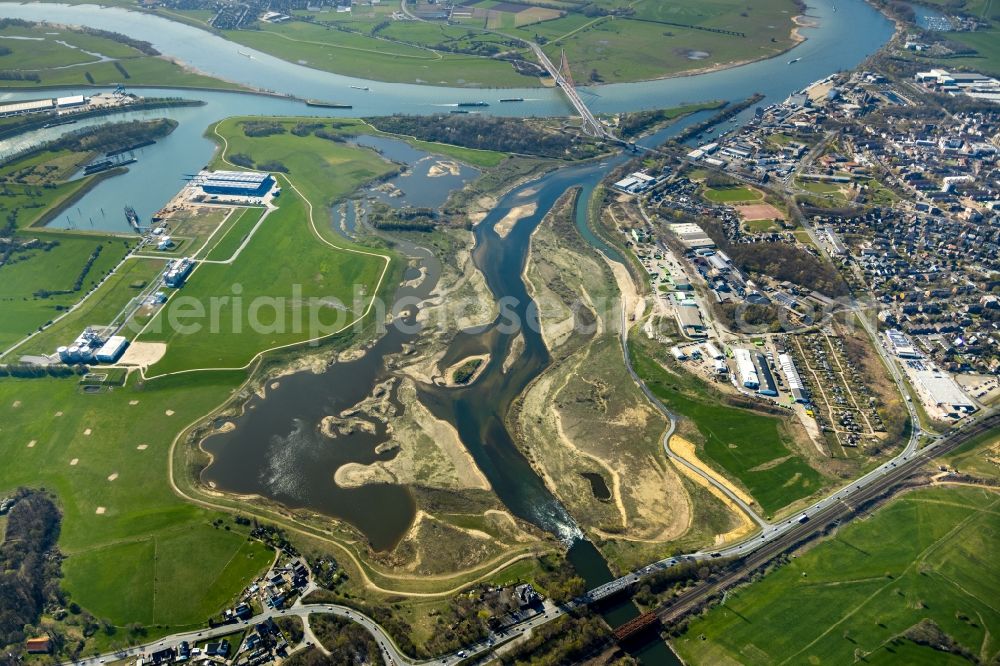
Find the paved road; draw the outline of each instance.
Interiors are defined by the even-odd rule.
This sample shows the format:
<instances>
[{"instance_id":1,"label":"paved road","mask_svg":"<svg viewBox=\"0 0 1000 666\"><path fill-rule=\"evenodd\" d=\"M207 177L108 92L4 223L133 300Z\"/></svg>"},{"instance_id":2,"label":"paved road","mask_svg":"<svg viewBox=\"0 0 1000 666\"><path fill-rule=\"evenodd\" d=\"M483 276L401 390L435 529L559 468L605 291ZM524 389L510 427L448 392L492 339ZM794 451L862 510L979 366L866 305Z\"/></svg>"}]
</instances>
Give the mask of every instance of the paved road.
<instances>
[{"instance_id":1,"label":"paved road","mask_svg":"<svg viewBox=\"0 0 1000 666\"><path fill-rule=\"evenodd\" d=\"M428 661L412 660L401 653L383 628L370 618L350 608L335 604L300 604L284 610L270 609L251 618L245 622L196 631L183 632L119 652L110 652L96 657L69 662L64 662L63 666L84 665L92 666L118 660L131 655L137 655L170 648L175 649L183 642L193 643L222 637L266 620L293 616L303 619L312 614L331 614L358 623L374 637L387 664L408 665L428 665L455 663L460 659L456 653ZM491 646L485 642L463 649L468 656L473 656L486 650ZM529 625L535 626L551 618L541 616Z\"/></svg>"}]
</instances>

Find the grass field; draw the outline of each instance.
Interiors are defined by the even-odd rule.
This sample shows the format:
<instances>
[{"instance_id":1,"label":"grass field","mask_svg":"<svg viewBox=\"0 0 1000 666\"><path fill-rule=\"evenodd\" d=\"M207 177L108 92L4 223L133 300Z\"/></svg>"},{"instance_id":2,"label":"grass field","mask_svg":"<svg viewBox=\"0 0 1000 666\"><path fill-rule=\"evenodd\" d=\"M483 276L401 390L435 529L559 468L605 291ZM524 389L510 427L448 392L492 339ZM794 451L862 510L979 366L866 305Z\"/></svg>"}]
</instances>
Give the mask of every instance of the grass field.
<instances>
[{"instance_id":1,"label":"grass field","mask_svg":"<svg viewBox=\"0 0 1000 666\"><path fill-rule=\"evenodd\" d=\"M209 248L205 258L211 260L227 260L231 258L263 215L265 209L259 208L247 208L240 211L236 211L228 227L217 241Z\"/></svg>"},{"instance_id":2,"label":"grass field","mask_svg":"<svg viewBox=\"0 0 1000 666\"><path fill-rule=\"evenodd\" d=\"M88 326L109 326L116 318L142 290L141 284L145 286L157 277L164 268L164 260L148 259L129 259L125 264L103 283L100 287L75 309L53 325L18 348L12 357L24 354L52 354L61 345L67 345ZM123 334L130 337L131 330L126 328Z\"/></svg>"},{"instance_id":3,"label":"grass field","mask_svg":"<svg viewBox=\"0 0 1000 666\"><path fill-rule=\"evenodd\" d=\"M763 195L758 191L748 186L734 186L736 187L718 188L706 188L703 193L704 198L710 201L718 203L737 203L759 201L763 199Z\"/></svg>"},{"instance_id":4,"label":"grass field","mask_svg":"<svg viewBox=\"0 0 1000 666\"><path fill-rule=\"evenodd\" d=\"M791 17L799 11L790 0L766 0L752 6L727 0L691 5L680 0L635 4L633 17L587 16L577 2L558 5L512 7L486 1L475 4L469 16L455 15L455 23L391 20L396 5L367 6L355 5L350 13L292 11L293 20L282 24L256 23L257 29L223 31L226 38L293 62L328 71L382 81L504 88L539 86L538 78L518 74L509 63L491 56L512 51L532 61L524 49L509 45L509 36L541 43L557 63L561 48L566 48L577 81L618 82L650 79L771 56L793 45ZM164 16L207 28L205 12L173 10L161 12ZM606 9L625 8L625 3L600 3Z\"/></svg>"},{"instance_id":5,"label":"grass field","mask_svg":"<svg viewBox=\"0 0 1000 666\"><path fill-rule=\"evenodd\" d=\"M19 485L42 486L55 493L64 514L59 546L66 555L64 586L73 599L89 611L120 626L135 621L160 625L157 632L197 625L231 599L246 580L269 563L269 554L249 543L228 518L231 531L210 527L218 516L185 503L172 492L165 476L169 443L177 431L227 398L240 377L229 373L187 379L183 384L161 385L147 383L141 391L132 385L96 394L82 393L75 379L0 379L0 422L4 431L0 446L6 464L0 467L0 494Z\"/></svg>"},{"instance_id":6,"label":"grass field","mask_svg":"<svg viewBox=\"0 0 1000 666\"><path fill-rule=\"evenodd\" d=\"M58 245L49 250L33 249L15 255L16 260L0 266L0 350L5 348L54 318L75 303L104 277L125 255L132 244L126 240L104 236L69 232L44 231L35 233L20 232L20 238L37 238L44 242L58 241ZM87 271L79 291L72 291L75 281L84 271L91 255L98 245L102 251ZM35 296L39 290L70 290L68 294L54 294L47 297Z\"/></svg>"},{"instance_id":7,"label":"grass field","mask_svg":"<svg viewBox=\"0 0 1000 666\"><path fill-rule=\"evenodd\" d=\"M1000 75L1000 30L995 22L991 29L972 32L965 32L947 33L948 39L961 43L975 50L976 54L972 56L962 56L951 58L938 58L933 61L944 68L956 68L960 66L995 76Z\"/></svg>"},{"instance_id":8,"label":"grass field","mask_svg":"<svg viewBox=\"0 0 1000 666\"><path fill-rule=\"evenodd\" d=\"M590 78L597 81L614 82L655 78L747 60L769 57L792 46L790 17L798 12L792 3L785 0L770 0L750 6L725 0L691 3L679 0L636 3L634 16L626 18L592 17L573 12L563 18L512 30L512 34L542 43L548 56L558 62L561 49L565 48L576 82L583 82ZM725 34L709 31L716 29L742 34Z\"/></svg>"},{"instance_id":9,"label":"grass field","mask_svg":"<svg viewBox=\"0 0 1000 666\"><path fill-rule=\"evenodd\" d=\"M654 355L662 356L666 349L654 351L653 344L636 335L630 349L636 370L657 397L692 425L701 443L699 455L719 468L728 476L739 481L755 499L766 513L773 514L793 502L813 494L822 489L826 483L825 478L798 455L780 419L724 405L718 396L692 376L685 373L671 374L662 368Z\"/></svg>"},{"instance_id":10,"label":"grass field","mask_svg":"<svg viewBox=\"0 0 1000 666\"><path fill-rule=\"evenodd\" d=\"M332 29L310 23L295 21L277 25L268 25L262 30L225 31L222 35L233 41L274 55L285 60L336 73L382 81L456 86L509 88L538 86L538 79L518 74L509 63L482 56L443 52L422 45L421 40L427 39L430 46L436 45L442 37L418 23L408 22L394 26L389 39Z\"/></svg>"},{"instance_id":11,"label":"grass field","mask_svg":"<svg viewBox=\"0 0 1000 666\"><path fill-rule=\"evenodd\" d=\"M819 544L758 582L728 594L725 603L691 622L687 632L673 644L686 664L797 664L894 663L898 664L969 663L963 659L916 644L905 633L924 619L930 620L982 663L996 663L1000 648L995 637L1000 630L1000 576L997 569L1000 496L990 490L967 488L936 488L910 492L878 511L873 517L842 527L833 538Z\"/></svg>"},{"instance_id":12,"label":"grass field","mask_svg":"<svg viewBox=\"0 0 1000 666\"><path fill-rule=\"evenodd\" d=\"M186 71L178 65L163 58L146 55L129 45L104 37L96 36L75 30L44 25L29 27L8 25L0 29L0 43L12 52L0 57L0 69L38 76L39 81L6 79L0 80L0 88L65 85L154 84L168 86L201 86L219 88L237 88L237 86L206 76Z\"/></svg>"},{"instance_id":13,"label":"grass field","mask_svg":"<svg viewBox=\"0 0 1000 666\"><path fill-rule=\"evenodd\" d=\"M244 120L230 118L217 126L218 133L224 137L226 154L247 153L258 163L280 161L289 171L282 176L283 191L276 210L265 221L233 264L201 264L193 273L175 301L167 304L154 318L139 339L168 343L167 355L151 369L153 374L201 368L241 368L261 351L325 335L353 320L366 306L387 262L338 238L333 247L322 240L333 239L325 224L327 205L372 179L392 171L393 167L373 151L312 136L299 136L289 133L253 138L244 134ZM182 308L192 308L203 313L191 327L177 324ZM315 224L324 236L320 238L310 222L308 203L312 204ZM275 257L295 257L294 261L275 261ZM243 237L238 233L232 240L238 246ZM299 121L279 120L292 127ZM229 245L231 233L220 241ZM330 299L331 306L317 303ZM217 312L213 321L207 314Z\"/></svg>"}]
</instances>

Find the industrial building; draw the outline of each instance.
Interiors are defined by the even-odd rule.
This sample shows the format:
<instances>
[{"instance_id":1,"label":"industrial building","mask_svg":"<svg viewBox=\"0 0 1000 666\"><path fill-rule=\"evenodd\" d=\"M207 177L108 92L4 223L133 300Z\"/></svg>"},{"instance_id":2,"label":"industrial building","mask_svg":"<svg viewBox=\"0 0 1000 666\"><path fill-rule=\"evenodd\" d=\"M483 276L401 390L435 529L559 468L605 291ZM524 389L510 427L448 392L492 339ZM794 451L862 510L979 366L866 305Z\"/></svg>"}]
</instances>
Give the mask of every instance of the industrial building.
<instances>
[{"instance_id":1,"label":"industrial building","mask_svg":"<svg viewBox=\"0 0 1000 666\"><path fill-rule=\"evenodd\" d=\"M89 102L88 98L82 95L69 96L26 101L0 105L0 117L5 117L30 113L58 110L79 106L83 106Z\"/></svg>"},{"instance_id":2,"label":"industrial building","mask_svg":"<svg viewBox=\"0 0 1000 666\"><path fill-rule=\"evenodd\" d=\"M915 380L914 385L917 391L927 402L936 406L949 416L955 418L976 411L976 406L966 395L950 375L937 369L929 368L925 369L915 370L912 374Z\"/></svg>"},{"instance_id":3,"label":"industrial building","mask_svg":"<svg viewBox=\"0 0 1000 666\"><path fill-rule=\"evenodd\" d=\"M755 351L752 355L759 379L759 386L757 391L759 394L771 397L777 397L778 393L774 379L764 355Z\"/></svg>"},{"instance_id":4,"label":"industrial building","mask_svg":"<svg viewBox=\"0 0 1000 666\"><path fill-rule=\"evenodd\" d=\"M194 267L193 259L185 257L185 258L169 261L164 274L164 282L168 287L178 288L182 286Z\"/></svg>"},{"instance_id":5,"label":"industrial building","mask_svg":"<svg viewBox=\"0 0 1000 666\"><path fill-rule=\"evenodd\" d=\"M917 359L922 358L922 354L917 351L908 337L900 331L896 329L890 329L885 334L893 353L900 358L909 359Z\"/></svg>"},{"instance_id":6,"label":"industrial building","mask_svg":"<svg viewBox=\"0 0 1000 666\"><path fill-rule=\"evenodd\" d=\"M671 348L671 353L677 361L686 361L689 357L686 352L679 347L675 346Z\"/></svg>"},{"instance_id":7,"label":"industrial building","mask_svg":"<svg viewBox=\"0 0 1000 666\"><path fill-rule=\"evenodd\" d=\"M98 362L105 363L114 363L120 358L128 346L129 342L124 336L111 336L104 344L93 356Z\"/></svg>"},{"instance_id":8,"label":"industrial building","mask_svg":"<svg viewBox=\"0 0 1000 666\"><path fill-rule=\"evenodd\" d=\"M707 342L704 346L705 354L711 359L716 360L724 358L724 356L720 350L711 342Z\"/></svg>"},{"instance_id":9,"label":"industrial building","mask_svg":"<svg viewBox=\"0 0 1000 666\"><path fill-rule=\"evenodd\" d=\"M809 403L809 394L799 374L792 358L788 354L782 353L778 357L780 367L787 380L790 391L795 401L799 403Z\"/></svg>"},{"instance_id":10,"label":"industrial building","mask_svg":"<svg viewBox=\"0 0 1000 666\"><path fill-rule=\"evenodd\" d=\"M677 318L683 333L690 337L706 337L705 326L698 308L696 305L683 305L675 308L677 313Z\"/></svg>"},{"instance_id":11,"label":"industrial building","mask_svg":"<svg viewBox=\"0 0 1000 666\"><path fill-rule=\"evenodd\" d=\"M274 183L274 179L269 173L252 171L201 171L195 179L196 184L207 194L254 197L260 197L269 192Z\"/></svg>"},{"instance_id":12,"label":"industrial building","mask_svg":"<svg viewBox=\"0 0 1000 666\"><path fill-rule=\"evenodd\" d=\"M689 250L695 250L705 248L714 248L715 244L702 228L696 224L692 223L678 223L669 225L670 230L678 237L683 245Z\"/></svg>"},{"instance_id":13,"label":"industrial building","mask_svg":"<svg viewBox=\"0 0 1000 666\"><path fill-rule=\"evenodd\" d=\"M749 350L741 348L734 348L733 351L737 372L737 377L741 384L746 388L757 390L760 386L760 381Z\"/></svg>"},{"instance_id":14,"label":"industrial building","mask_svg":"<svg viewBox=\"0 0 1000 666\"><path fill-rule=\"evenodd\" d=\"M632 194L641 193L656 184L657 179L641 171L637 171L632 173L628 176L614 183L612 186L620 191Z\"/></svg>"},{"instance_id":15,"label":"industrial building","mask_svg":"<svg viewBox=\"0 0 1000 666\"><path fill-rule=\"evenodd\" d=\"M113 336L106 338L107 333L102 333L88 326L69 346L60 346L56 351L61 361L68 364L96 362L107 363L114 363L121 357L130 342L123 336Z\"/></svg>"}]
</instances>

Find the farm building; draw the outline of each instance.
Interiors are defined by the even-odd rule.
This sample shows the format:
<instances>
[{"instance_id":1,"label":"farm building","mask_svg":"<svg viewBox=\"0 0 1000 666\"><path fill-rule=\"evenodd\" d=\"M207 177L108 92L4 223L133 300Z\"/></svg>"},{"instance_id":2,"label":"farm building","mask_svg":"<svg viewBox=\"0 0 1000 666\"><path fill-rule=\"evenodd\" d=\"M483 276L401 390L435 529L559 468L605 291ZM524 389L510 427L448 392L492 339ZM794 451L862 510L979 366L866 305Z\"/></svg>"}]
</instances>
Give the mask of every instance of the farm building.
<instances>
[{"instance_id":1,"label":"farm building","mask_svg":"<svg viewBox=\"0 0 1000 666\"><path fill-rule=\"evenodd\" d=\"M270 190L274 183L274 179L269 173L252 171L202 171L197 175L196 184L207 194L256 197L262 196Z\"/></svg>"},{"instance_id":2,"label":"farm building","mask_svg":"<svg viewBox=\"0 0 1000 666\"><path fill-rule=\"evenodd\" d=\"M733 352L736 364L737 374L737 378L744 387L755 390L760 387L760 381L749 350L741 348L734 348Z\"/></svg>"}]
</instances>

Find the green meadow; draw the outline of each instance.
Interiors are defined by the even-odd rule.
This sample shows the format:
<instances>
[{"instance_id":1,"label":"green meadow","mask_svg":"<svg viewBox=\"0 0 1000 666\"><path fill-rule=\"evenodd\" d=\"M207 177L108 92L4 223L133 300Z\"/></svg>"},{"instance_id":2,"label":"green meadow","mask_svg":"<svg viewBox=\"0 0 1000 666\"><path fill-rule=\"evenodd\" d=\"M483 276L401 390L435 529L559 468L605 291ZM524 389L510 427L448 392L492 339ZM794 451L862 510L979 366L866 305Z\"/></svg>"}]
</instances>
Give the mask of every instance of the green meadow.
<instances>
[{"instance_id":1,"label":"green meadow","mask_svg":"<svg viewBox=\"0 0 1000 666\"><path fill-rule=\"evenodd\" d=\"M0 379L0 448L5 463L0 467L0 494L19 485L45 488L54 493L64 514L59 545L65 556L63 585L72 599L95 615L120 626L136 621L157 626L156 633L165 633L202 624L208 615L228 604L246 581L270 563L271 554L260 545L247 543L245 534L226 517L229 530L211 525L221 515L207 512L181 500L172 491L167 479L169 446L176 433L226 399L242 378L239 374L221 373L188 378L183 384L147 382L139 388L135 383L93 394L84 392L75 379Z\"/></svg>"},{"instance_id":2,"label":"green meadow","mask_svg":"<svg viewBox=\"0 0 1000 666\"><path fill-rule=\"evenodd\" d=\"M109 326L134 298L140 294L143 288L157 278L164 266L165 260L130 258L78 306L53 325L18 348L11 358L24 354L52 354L58 346L70 344L87 326ZM123 335L129 336L130 329L126 328Z\"/></svg>"},{"instance_id":3,"label":"green meadow","mask_svg":"<svg viewBox=\"0 0 1000 666\"><path fill-rule=\"evenodd\" d=\"M233 220L216 243L212 245L205 256L206 260L221 261L230 260L254 227L258 223L264 212L263 208L246 208L233 214Z\"/></svg>"},{"instance_id":4,"label":"green meadow","mask_svg":"<svg viewBox=\"0 0 1000 666\"><path fill-rule=\"evenodd\" d=\"M56 317L79 300L119 263L131 246L131 241L100 235L69 232L43 231L37 233L19 232L19 238L36 238L43 242L58 242L50 249L33 249L16 254L14 260L0 266L0 349L4 349ZM91 255L99 245L102 250L95 261L87 268ZM74 284L80 275L84 275L80 290L73 291ZM70 293L42 295L43 289L50 292L65 291Z\"/></svg>"},{"instance_id":5,"label":"green meadow","mask_svg":"<svg viewBox=\"0 0 1000 666\"><path fill-rule=\"evenodd\" d=\"M388 256L370 252L333 235L327 224L327 205L374 178L392 172L394 167L371 150L310 135L298 136L289 131L258 137L246 136L244 119L228 119L213 127L213 135L224 137L225 155L250 155L256 164L280 163L287 173L277 174L283 192L277 199L277 209L269 215L236 260L230 264L199 264L183 288L157 314L138 338L143 342L166 342L167 354L149 370L152 375L203 368L242 368L262 351L327 335L360 316L371 300L383 274L387 274ZM301 122L282 119L268 122L290 128ZM203 316L187 318L184 312L201 312ZM220 241L228 244L232 230ZM220 156L214 167L225 166ZM276 260L280 257L294 257L294 261Z\"/></svg>"},{"instance_id":6,"label":"green meadow","mask_svg":"<svg viewBox=\"0 0 1000 666\"><path fill-rule=\"evenodd\" d=\"M39 81L10 79L0 80L0 87L28 88L45 86L139 84L154 84L166 86L199 86L219 88L234 88L238 86L210 77L187 71L177 64L160 57L147 55L127 44L110 39L67 28L56 28L50 25L23 26L7 25L0 29L1 44L11 52L0 56L0 69L30 75L37 75ZM107 60L91 54L99 54Z\"/></svg>"},{"instance_id":7,"label":"green meadow","mask_svg":"<svg viewBox=\"0 0 1000 666\"><path fill-rule=\"evenodd\" d=\"M224 31L223 36L235 42L269 53L285 60L336 73L380 81L475 87L529 87L538 85L538 78L519 75L509 63L484 56L448 52L432 49L440 35L427 34L425 26L414 21L392 26L391 37L384 38L334 29L311 23L293 21L276 25L266 24L259 30ZM336 102L336 93L329 93ZM425 44L422 39L432 40Z\"/></svg>"},{"instance_id":8,"label":"green meadow","mask_svg":"<svg viewBox=\"0 0 1000 666\"><path fill-rule=\"evenodd\" d=\"M662 356L664 350L654 350L653 346L634 335L630 350L634 367L656 396L685 421L690 422L700 436L695 438L701 457L743 485L766 513L772 515L791 503L809 496L821 490L827 482L823 475L808 464L803 457L795 453L795 446L779 418L725 405L718 394L683 370L673 373L667 372L657 360L657 355Z\"/></svg>"},{"instance_id":9,"label":"green meadow","mask_svg":"<svg viewBox=\"0 0 1000 666\"><path fill-rule=\"evenodd\" d=\"M886 663L903 664L996 663L1000 653L996 637L1000 629L1000 574L995 564L1000 556L1000 498L994 490L963 487L914 490L895 500L870 517L842 527L834 535L767 575L764 579L728 593L724 602L691 622L685 634L672 643L685 664L805 664ZM931 622L969 657L964 658L917 643L914 626Z\"/></svg>"}]
</instances>

